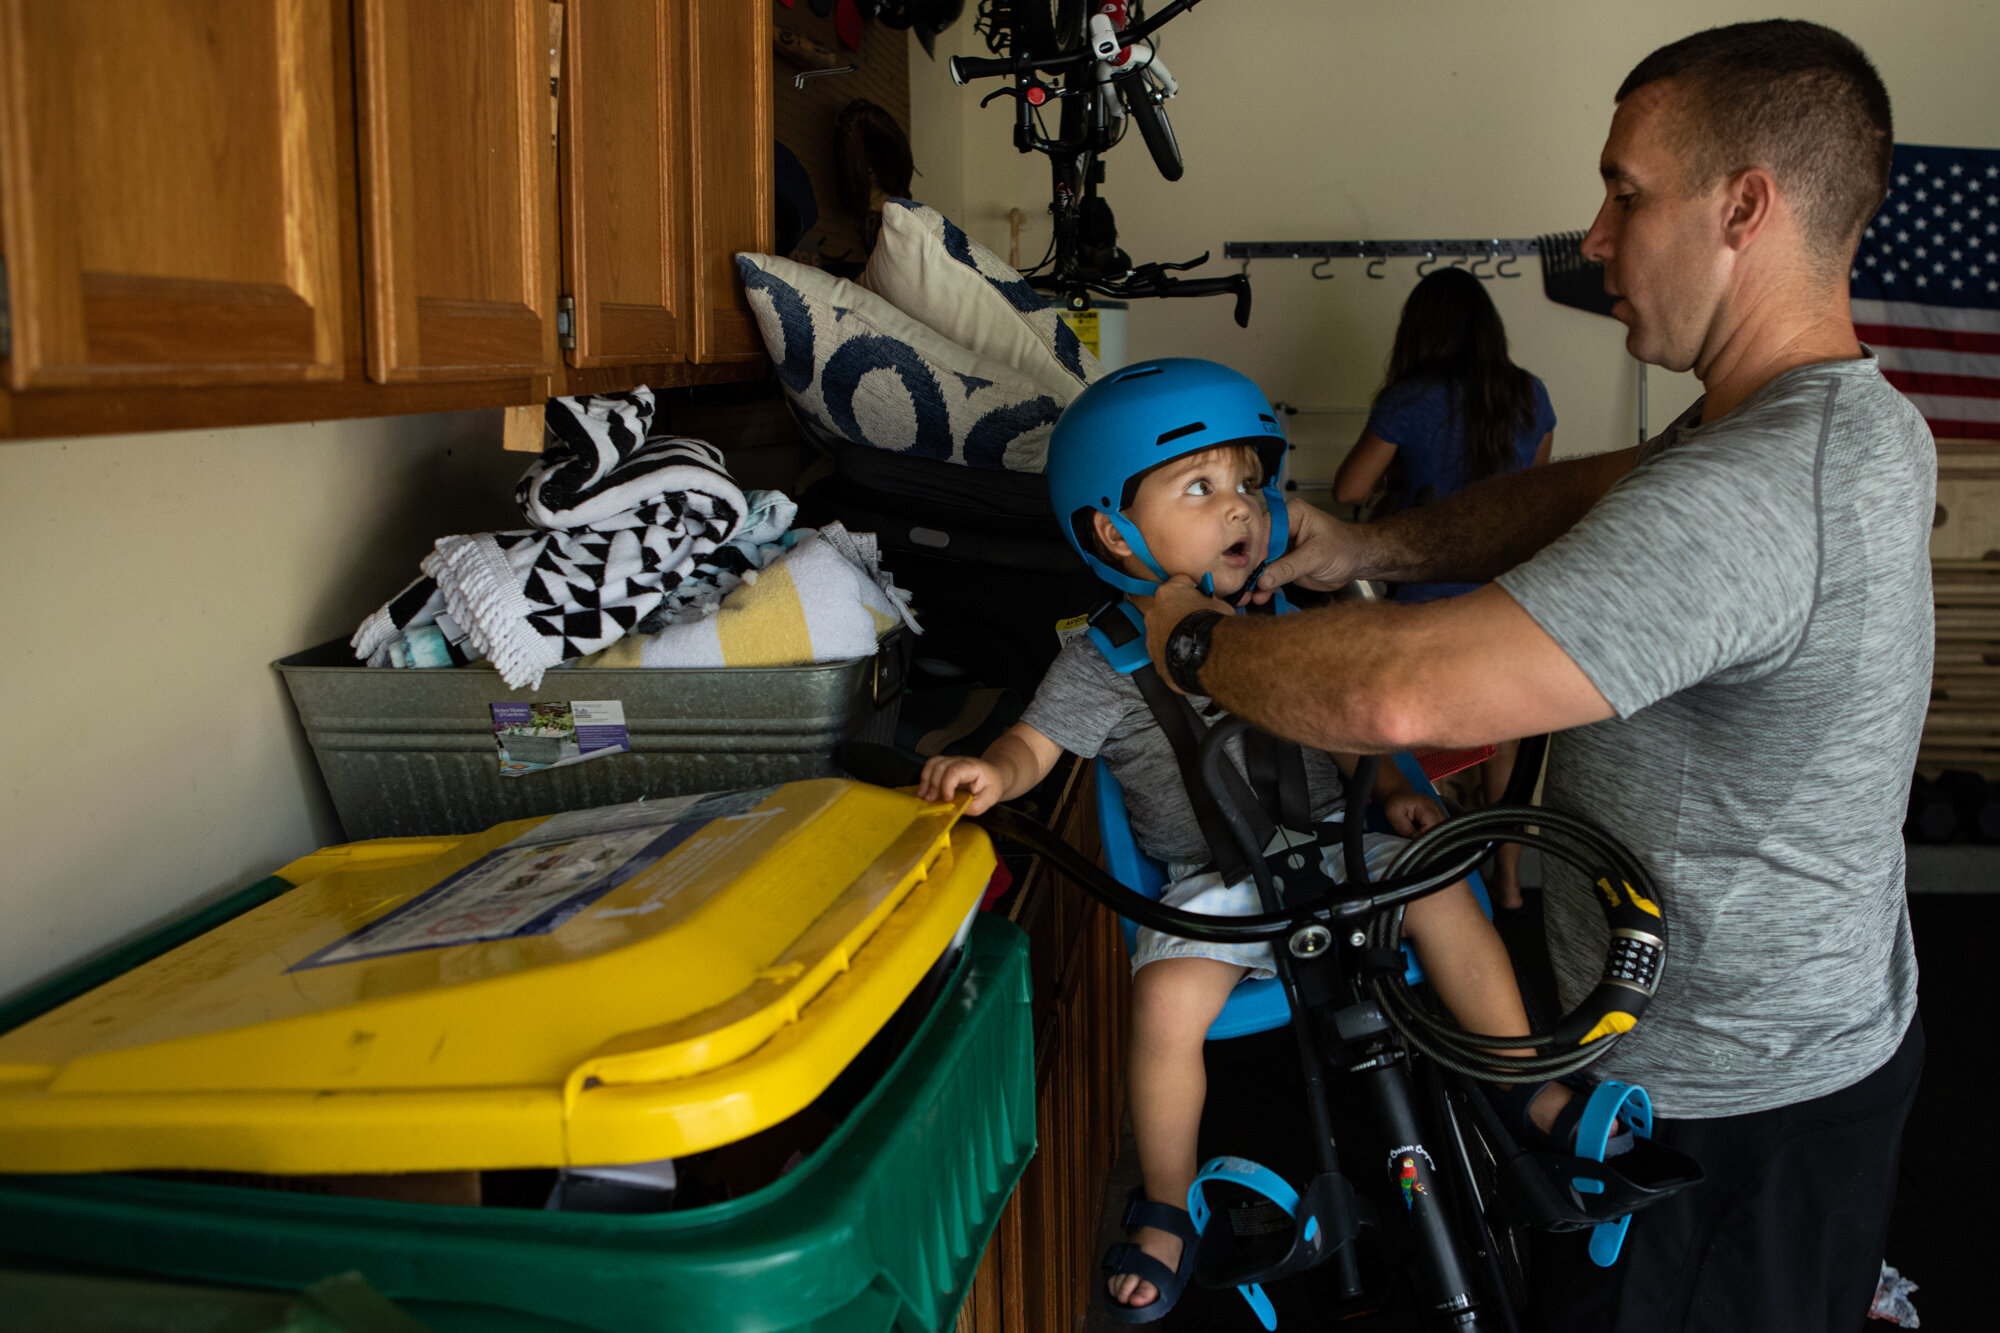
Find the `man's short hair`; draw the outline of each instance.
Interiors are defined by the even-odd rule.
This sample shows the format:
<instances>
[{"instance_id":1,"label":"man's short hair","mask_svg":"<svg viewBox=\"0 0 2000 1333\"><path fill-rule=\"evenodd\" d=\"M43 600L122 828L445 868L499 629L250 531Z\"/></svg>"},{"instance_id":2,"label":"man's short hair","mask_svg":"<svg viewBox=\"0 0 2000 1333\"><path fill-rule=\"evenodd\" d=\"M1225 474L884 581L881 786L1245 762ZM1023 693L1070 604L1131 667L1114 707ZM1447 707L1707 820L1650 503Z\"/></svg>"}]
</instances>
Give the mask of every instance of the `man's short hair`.
<instances>
[{"instance_id":1,"label":"man's short hair","mask_svg":"<svg viewBox=\"0 0 2000 1333\"><path fill-rule=\"evenodd\" d=\"M1723 177L1756 165L1768 169L1798 213L1805 240L1817 261L1844 266L1857 238L1888 192L1894 132L1888 93L1874 67L1855 43L1828 27L1799 20L1768 20L1711 28L1658 49L1639 63L1620 86L1616 101L1658 80L1671 79L1687 94L1677 144L1690 169L1689 187L1703 191Z\"/></svg>"}]
</instances>

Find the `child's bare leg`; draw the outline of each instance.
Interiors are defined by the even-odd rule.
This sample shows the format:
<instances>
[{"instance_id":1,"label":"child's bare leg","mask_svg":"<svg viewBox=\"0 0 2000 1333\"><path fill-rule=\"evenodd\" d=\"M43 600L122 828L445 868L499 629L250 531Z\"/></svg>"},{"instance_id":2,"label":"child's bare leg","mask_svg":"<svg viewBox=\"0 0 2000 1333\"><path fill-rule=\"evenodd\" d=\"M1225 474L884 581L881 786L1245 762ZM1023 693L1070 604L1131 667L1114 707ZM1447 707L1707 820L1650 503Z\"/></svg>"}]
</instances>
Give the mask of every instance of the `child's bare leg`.
<instances>
[{"instance_id":1,"label":"child's bare leg","mask_svg":"<svg viewBox=\"0 0 2000 1333\"><path fill-rule=\"evenodd\" d=\"M1466 1030L1484 1035L1504 1036L1529 1033L1529 1025L1508 954L1496 930L1478 906L1467 883L1463 881L1410 903L1404 914L1404 934L1412 941L1431 984L1454 1019ZM1537 1128L1547 1132L1559 1112L1574 1094L1568 1087L1553 1082L1533 1101L1528 1114ZM1505 1054L1532 1054L1526 1048Z\"/></svg>"},{"instance_id":2,"label":"child's bare leg","mask_svg":"<svg viewBox=\"0 0 2000 1333\"><path fill-rule=\"evenodd\" d=\"M1128 1089L1143 1184L1148 1199L1183 1209L1197 1169L1197 1134L1206 1091L1202 1048L1208 1030L1246 969L1209 958L1177 957L1157 960L1138 969L1133 982ZM1172 1269L1178 1269L1182 1246L1178 1236L1152 1228L1141 1228L1133 1239L1143 1251ZM1112 1276L1108 1287L1114 1300L1134 1307L1149 1305L1159 1296L1153 1284L1129 1273Z\"/></svg>"},{"instance_id":3,"label":"child's bare leg","mask_svg":"<svg viewBox=\"0 0 2000 1333\"><path fill-rule=\"evenodd\" d=\"M1495 873L1492 887L1497 907L1516 910L1523 905L1519 873L1521 846L1513 843L1503 843L1495 853ZM1481 766L1482 788L1486 805L1491 806L1501 801L1515 764L1519 747L1519 741L1506 741L1496 745L1496 754Z\"/></svg>"}]
</instances>

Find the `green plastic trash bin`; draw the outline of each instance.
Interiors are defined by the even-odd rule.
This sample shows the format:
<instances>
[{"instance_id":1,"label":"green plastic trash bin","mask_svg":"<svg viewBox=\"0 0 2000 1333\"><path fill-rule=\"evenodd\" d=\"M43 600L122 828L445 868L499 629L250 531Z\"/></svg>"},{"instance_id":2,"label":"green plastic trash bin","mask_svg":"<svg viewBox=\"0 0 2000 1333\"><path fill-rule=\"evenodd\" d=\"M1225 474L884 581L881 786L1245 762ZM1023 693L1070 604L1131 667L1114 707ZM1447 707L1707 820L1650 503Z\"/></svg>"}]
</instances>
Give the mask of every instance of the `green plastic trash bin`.
<instances>
[{"instance_id":1,"label":"green plastic trash bin","mask_svg":"<svg viewBox=\"0 0 2000 1333\"><path fill-rule=\"evenodd\" d=\"M619 1214L421 1203L297 1193L201 1179L68 1166L62 1174L0 1174L0 1251L203 1282L294 1291L347 1269L438 1333L582 1329L621 1333L678 1330L847 1330L868 1333L950 1327L1000 1213L1034 1149L1035 1108L1026 939L1007 921L978 916L930 1002L905 1001L897 1053L875 1059L873 1083L844 1089L835 1124L802 1161L748 1194L677 1211ZM653 884L674 888L674 904L725 901L737 880L700 888L703 867L731 865L716 847L746 862L742 883L773 883L771 856L802 856L823 869L837 840L865 862L872 837L886 848L820 918L850 930L841 981L800 1002L790 1027L811 1029L816 1006L847 1002L882 950L902 949L938 918L940 897L991 861L982 832L896 794L821 781L776 789L746 815L731 804L697 832L672 823L658 862L542 935L460 946L439 955L441 972L490 982L471 963L520 956L539 939L551 965L609 967L615 960L570 957L611 937L655 948L644 934L672 912L632 916ZM0 1098L100 1097L68 1085L92 1073L85 1061L56 1076L25 1063L36 1023L77 1032L124 991L146 998L169 976L200 974L234 932L245 967L257 964L305 895L336 916L346 911L340 880L315 878L296 888L269 878L188 925L171 926L119 953L116 968L83 968L0 1010L17 1063L0 1062ZM242 1095L207 1091L174 1142L227 1143L230 1128L205 1109ZM307 858L300 866L417 855L410 844L360 844ZM781 829L821 810L753 860L741 829ZM312 1171L315 1167L143 1160L142 1167ZM754 973L760 986L784 985L801 967L781 960ZM675 1115L673 1076L635 1089ZM61 1135L61 1117L17 1105L16 1119L44 1118L38 1134ZM446 869L470 859L509 827L440 859ZM927 866L895 881L897 858L923 855ZM483 1169L575 1165L553 1159L538 1163L470 1163ZM97 1056L129 1075L128 1053L112 1048ZM751 1066L784 1040L782 1034L739 1058ZM284 1147L266 1135L244 1139L269 1155ZM207 1011L187 1001L174 1012L182 1023ZM864 926L856 893L880 905ZM570 1094L579 1105L595 1095L587 1079ZM517 856L528 831L493 853ZM76 1116L113 1114L78 1100ZM458 870L438 885L471 883Z\"/></svg>"}]
</instances>

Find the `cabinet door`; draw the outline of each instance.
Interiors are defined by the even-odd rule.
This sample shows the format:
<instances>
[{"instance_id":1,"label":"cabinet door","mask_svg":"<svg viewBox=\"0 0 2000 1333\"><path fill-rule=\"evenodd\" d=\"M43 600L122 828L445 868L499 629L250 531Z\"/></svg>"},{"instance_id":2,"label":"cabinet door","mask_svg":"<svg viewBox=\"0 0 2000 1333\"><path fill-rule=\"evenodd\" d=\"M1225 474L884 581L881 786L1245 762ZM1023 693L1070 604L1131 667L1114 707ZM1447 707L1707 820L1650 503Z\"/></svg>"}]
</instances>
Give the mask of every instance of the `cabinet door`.
<instances>
[{"instance_id":1,"label":"cabinet door","mask_svg":"<svg viewBox=\"0 0 2000 1333\"><path fill-rule=\"evenodd\" d=\"M770 5L739 0L682 0L689 7L693 165L694 361L701 362L756 360L766 355L737 276L732 255L740 251L768 252L773 244L773 164Z\"/></svg>"},{"instance_id":2,"label":"cabinet door","mask_svg":"<svg viewBox=\"0 0 2000 1333\"><path fill-rule=\"evenodd\" d=\"M343 373L334 35L330 0L93 0L89 3L0 0L0 226L12 298L11 386L280 382L335 378Z\"/></svg>"},{"instance_id":3,"label":"cabinet door","mask_svg":"<svg viewBox=\"0 0 2000 1333\"><path fill-rule=\"evenodd\" d=\"M551 10L545 0L357 0L355 33L359 102L364 267L370 377L380 381L493 378L553 373L555 341L553 115L548 87Z\"/></svg>"},{"instance_id":4,"label":"cabinet door","mask_svg":"<svg viewBox=\"0 0 2000 1333\"><path fill-rule=\"evenodd\" d=\"M675 0L572 0L567 4L562 87L562 173L564 286L575 302L575 346L568 359L578 367L683 361L689 352L688 172L686 28Z\"/></svg>"}]
</instances>

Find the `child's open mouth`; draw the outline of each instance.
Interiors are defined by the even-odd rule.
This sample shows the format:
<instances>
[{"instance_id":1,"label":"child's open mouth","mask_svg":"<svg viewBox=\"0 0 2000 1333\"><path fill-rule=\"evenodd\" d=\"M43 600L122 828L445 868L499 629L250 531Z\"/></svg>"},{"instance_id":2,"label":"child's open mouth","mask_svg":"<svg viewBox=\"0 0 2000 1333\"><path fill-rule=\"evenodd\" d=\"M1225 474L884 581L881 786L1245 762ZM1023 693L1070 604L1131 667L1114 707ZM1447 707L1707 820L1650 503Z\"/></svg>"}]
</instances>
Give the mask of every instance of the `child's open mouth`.
<instances>
[{"instance_id":1,"label":"child's open mouth","mask_svg":"<svg viewBox=\"0 0 2000 1333\"><path fill-rule=\"evenodd\" d=\"M1245 561L1249 558L1247 546L1247 541L1240 540L1226 548L1222 555L1231 562L1238 563Z\"/></svg>"}]
</instances>

